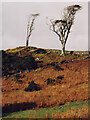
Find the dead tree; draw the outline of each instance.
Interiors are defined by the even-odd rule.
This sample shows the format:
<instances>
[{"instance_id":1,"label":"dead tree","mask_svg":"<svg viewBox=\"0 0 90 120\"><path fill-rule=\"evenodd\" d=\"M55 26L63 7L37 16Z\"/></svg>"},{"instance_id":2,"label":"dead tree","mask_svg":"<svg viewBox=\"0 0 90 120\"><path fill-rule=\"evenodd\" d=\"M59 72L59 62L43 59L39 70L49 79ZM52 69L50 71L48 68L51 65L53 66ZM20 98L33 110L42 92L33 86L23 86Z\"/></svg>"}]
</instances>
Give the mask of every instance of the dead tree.
<instances>
[{"instance_id":1,"label":"dead tree","mask_svg":"<svg viewBox=\"0 0 90 120\"><path fill-rule=\"evenodd\" d=\"M64 9L64 14L62 20L50 20L50 24L47 25L49 25L49 29L56 33L57 34L62 45L61 55L65 55L65 47L70 31L72 26L74 22L76 12L81 9L81 6L79 5L71 5L73 6L69 6Z\"/></svg>"},{"instance_id":2,"label":"dead tree","mask_svg":"<svg viewBox=\"0 0 90 120\"><path fill-rule=\"evenodd\" d=\"M34 22L38 15L39 17L39 14L38 14L30 14L29 17L27 27L27 34L26 41L26 45L27 47L29 43L29 39L31 35L33 30L34 30L33 25L34 27Z\"/></svg>"}]
</instances>

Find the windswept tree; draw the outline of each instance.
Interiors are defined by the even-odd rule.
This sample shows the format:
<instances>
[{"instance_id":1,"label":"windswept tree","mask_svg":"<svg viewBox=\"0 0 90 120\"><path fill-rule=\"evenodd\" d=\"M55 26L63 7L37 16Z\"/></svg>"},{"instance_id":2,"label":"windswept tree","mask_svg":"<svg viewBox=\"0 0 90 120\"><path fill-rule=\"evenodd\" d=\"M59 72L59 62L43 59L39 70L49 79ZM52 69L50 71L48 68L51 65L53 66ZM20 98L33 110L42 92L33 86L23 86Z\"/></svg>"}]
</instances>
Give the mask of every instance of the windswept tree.
<instances>
[{"instance_id":1,"label":"windswept tree","mask_svg":"<svg viewBox=\"0 0 90 120\"><path fill-rule=\"evenodd\" d=\"M36 17L40 15L38 14L30 14L29 17L27 27L27 34L26 41L26 45L27 47L29 43L29 39L31 35L33 30L34 30L33 26L34 26L35 19L38 18Z\"/></svg>"},{"instance_id":2,"label":"windswept tree","mask_svg":"<svg viewBox=\"0 0 90 120\"><path fill-rule=\"evenodd\" d=\"M49 29L56 33L58 36L61 43L62 47L61 55L65 55L65 47L70 31L72 26L74 22L76 12L81 9L81 6L79 5L73 5L66 7L64 10L63 18L61 20L57 19L59 20L50 20L50 24L47 25L49 25Z\"/></svg>"}]
</instances>

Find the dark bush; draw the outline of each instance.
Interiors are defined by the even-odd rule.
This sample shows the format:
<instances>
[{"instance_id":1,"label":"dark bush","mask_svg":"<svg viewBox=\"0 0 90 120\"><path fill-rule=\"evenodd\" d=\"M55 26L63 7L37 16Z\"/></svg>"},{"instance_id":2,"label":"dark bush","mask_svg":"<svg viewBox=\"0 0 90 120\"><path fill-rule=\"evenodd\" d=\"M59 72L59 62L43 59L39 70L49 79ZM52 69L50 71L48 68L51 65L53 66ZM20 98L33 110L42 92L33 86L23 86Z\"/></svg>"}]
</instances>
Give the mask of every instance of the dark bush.
<instances>
[{"instance_id":1,"label":"dark bush","mask_svg":"<svg viewBox=\"0 0 90 120\"><path fill-rule=\"evenodd\" d=\"M10 74L8 73L13 70L16 72L18 72L23 71L29 69L27 70L36 69L37 65L35 61L34 57L31 56L31 55L23 57L13 56L12 57L9 53L8 55L4 50L2 53L2 70L4 75Z\"/></svg>"},{"instance_id":2,"label":"dark bush","mask_svg":"<svg viewBox=\"0 0 90 120\"><path fill-rule=\"evenodd\" d=\"M34 51L36 54L41 54L39 53L43 54L46 54L47 53L46 50L40 48Z\"/></svg>"},{"instance_id":3,"label":"dark bush","mask_svg":"<svg viewBox=\"0 0 90 120\"><path fill-rule=\"evenodd\" d=\"M43 67L43 61L36 61L37 65L37 68L42 67Z\"/></svg>"},{"instance_id":4,"label":"dark bush","mask_svg":"<svg viewBox=\"0 0 90 120\"><path fill-rule=\"evenodd\" d=\"M77 57L78 55L74 53L74 56Z\"/></svg>"},{"instance_id":5,"label":"dark bush","mask_svg":"<svg viewBox=\"0 0 90 120\"><path fill-rule=\"evenodd\" d=\"M59 71L60 70L65 70L56 64L54 68L54 69Z\"/></svg>"},{"instance_id":6,"label":"dark bush","mask_svg":"<svg viewBox=\"0 0 90 120\"><path fill-rule=\"evenodd\" d=\"M52 85L59 84L57 83L61 84L61 80L63 79L63 76L58 76L56 80L54 80L50 78L48 78L48 79L43 82L46 82L48 86L50 83Z\"/></svg>"},{"instance_id":7,"label":"dark bush","mask_svg":"<svg viewBox=\"0 0 90 120\"><path fill-rule=\"evenodd\" d=\"M70 55L72 55L74 52L75 51L70 51Z\"/></svg>"},{"instance_id":8,"label":"dark bush","mask_svg":"<svg viewBox=\"0 0 90 120\"><path fill-rule=\"evenodd\" d=\"M62 76L58 76L56 82L61 84L61 82L64 77Z\"/></svg>"},{"instance_id":9,"label":"dark bush","mask_svg":"<svg viewBox=\"0 0 90 120\"><path fill-rule=\"evenodd\" d=\"M37 68L36 67L36 65L34 57L33 58L30 54L29 56L22 57L18 57L16 62L17 62L16 66L13 66L17 69L18 68L20 70L33 69Z\"/></svg>"},{"instance_id":10,"label":"dark bush","mask_svg":"<svg viewBox=\"0 0 90 120\"><path fill-rule=\"evenodd\" d=\"M37 91L41 89L41 87L37 84L33 82L35 81L31 81L31 83L30 81L28 87L23 90L27 91L31 91L29 92L36 91Z\"/></svg>"},{"instance_id":11,"label":"dark bush","mask_svg":"<svg viewBox=\"0 0 90 120\"><path fill-rule=\"evenodd\" d=\"M21 81L20 78L24 77L19 74L17 74L12 76L15 78L13 79L12 80L18 83L22 83L22 79Z\"/></svg>"},{"instance_id":12,"label":"dark bush","mask_svg":"<svg viewBox=\"0 0 90 120\"><path fill-rule=\"evenodd\" d=\"M53 80L50 78L49 78L43 82L47 82L47 86L49 84L54 84L55 82L55 80Z\"/></svg>"},{"instance_id":13,"label":"dark bush","mask_svg":"<svg viewBox=\"0 0 90 120\"><path fill-rule=\"evenodd\" d=\"M51 62L53 63L48 63L47 66L55 66L55 62Z\"/></svg>"},{"instance_id":14,"label":"dark bush","mask_svg":"<svg viewBox=\"0 0 90 120\"><path fill-rule=\"evenodd\" d=\"M2 69L2 75L8 76L9 74L9 72L8 71L4 69L4 66Z\"/></svg>"},{"instance_id":15,"label":"dark bush","mask_svg":"<svg viewBox=\"0 0 90 120\"><path fill-rule=\"evenodd\" d=\"M77 68L75 68L75 73L77 70Z\"/></svg>"},{"instance_id":16,"label":"dark bush","mask_svg":"<svg viewBox=\"0 0 90 120\"><path fill-rule=\"evenodd\" d=\"M86 59L90 59L90 56L86 57L85 56L84 61Z\"/></svg>"},{"instance_id":17,"label":"dark bush","mask_svg":"<svg viewBox=\"0 0 90 120\"><path fill-rule=\"evenodd\" d=\"M18 78L16 82L21 83L22 83L22 80L18 80Z\"/></svg>"},{"instance_id":18,"label":"dark bush","mask_svg":"<svg viewBox=\"0 0 90 120\"><path fill-rule=\"evenodd\" d=\"M65 77L61 76L58 76L57 79L61 79L61 80Z\"/></svg>"},{"instance_id":19,"label":"dark bush","mask_svg":"<svg viewBox=\"0 0 90 120\"><path fill-rule=\"evenodd\" d=\"M20 74L16 74L15 77L17 79L21 78L22 76Z\"/></svg>"},{"instance_id":20,"label":"dark bush","mask_svg":"<svg viewBox=\"0 0 90 120\"><path fill-rule=\"evenodd\" d=\"M60 64L68 63L68 61L64 60L60 62L62 63Z\"/></svg>"}]
</instances>

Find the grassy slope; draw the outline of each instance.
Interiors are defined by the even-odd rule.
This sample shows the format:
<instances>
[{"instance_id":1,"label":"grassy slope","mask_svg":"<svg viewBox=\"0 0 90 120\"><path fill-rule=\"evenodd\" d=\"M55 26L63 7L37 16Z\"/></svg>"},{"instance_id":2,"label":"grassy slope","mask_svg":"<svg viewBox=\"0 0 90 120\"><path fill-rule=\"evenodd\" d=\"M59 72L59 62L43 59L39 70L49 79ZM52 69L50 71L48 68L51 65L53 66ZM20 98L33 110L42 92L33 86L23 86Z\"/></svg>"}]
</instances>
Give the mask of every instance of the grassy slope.
<instances>
[{"instance_id":1,"label":"grassy slope","mask_svg":"<svg viewBox=\"0 0 90 120\"><path fill-rule=\"evenodd\" d=\"M88 102L89 102L90 105L90 101L74 101L76 102L68 102L64 105L62 105L58 107L47 108L36 110L32 110L22 111L14 113L9 114L5 117L2 118L73 118L71 117L80 118L86 118L88 117L86 113L88 112Z\"/></svg>"},{"instance_id":2,"label":"grassy slope","mask_svg":"<svg viewBox=\"0 0 90 120\"><path fill-rule=\"evenodd\" d=\"M21 104L21 107L25 101L25 103L35 102L36 106L37 106L36 109L42 108L45 109L25 111L23 112L12 114L6 117L12 117L12 116L16 118L21 117L37 117L52 117L52 113L54 118L55 117L67 117L71 118L76 117L87 117L88 113L87 101L88 97L88 72L87 65L88 67L88 62L87 60L83 60L83 58L85 58L88 56L86 51L84 56L84 54L81 54L85 52L76 52L72 55L69 54L69 51L66 52L68 55L64 57L60 57L60 51L56 50L45 50L40 52L37 51L40 50L36 48L32 48L27 51L26 48L20 47L19 48L13 49L6 51L8 54L13 54L22 51L22 54L17 54L17 58L19 56L25 57L23 56L30 54L34 57L37 62L37 64L38 68L36 70L32 70L28 72L24 71L24 72L20 74L22 76L24 73L25 77L19 79L23 81L22 83L18 83L13 76L6 77L4 78L3 76L3 107L8 104L8 105L12 104L12 105L16 104L18 108L18 104ZM28 86L28 82L33 81L41 86L42 90L38 91L29 92L25 92L24 89ZM49 78L54 79L56 83L47 85L45 81ZM57 76L63 76L64 78L59 85L58 81ZM60 63L64 60L69 61L74 60L74 62L73 62L62 64ZM64 69L65 70L58 69L58 66ZM55 65L53 66L52 62L53 63L54 61ZM73 101L78 101L77 104ZM58 106L59 106L61 105L61 110ZM57 106L58 107L53 108L53 106ZM45 108L43 107L51 107L49 108ZM71 102L72 103L67 103L67 102ZM36 59L39 58L39 60ZM52 63L51 64L51 65L48 64Z\"/></svg>"}]
</instances>

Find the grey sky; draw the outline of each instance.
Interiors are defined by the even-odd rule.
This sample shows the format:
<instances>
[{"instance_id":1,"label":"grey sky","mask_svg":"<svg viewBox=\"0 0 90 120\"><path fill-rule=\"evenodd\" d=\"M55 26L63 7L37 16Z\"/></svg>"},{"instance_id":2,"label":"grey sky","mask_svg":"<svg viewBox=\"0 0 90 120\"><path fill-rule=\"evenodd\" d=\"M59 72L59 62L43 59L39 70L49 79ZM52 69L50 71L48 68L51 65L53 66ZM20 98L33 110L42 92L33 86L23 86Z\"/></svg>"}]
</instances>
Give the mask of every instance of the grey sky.
<instances>
[{"instance_id":1,"label":"grey sky","mask_svg":"<svg viewBox=\"0 0 90 120\"><path fill-rule=\"evenodd\" d=\"M29 45L43 48L57 49L61 49L61 45L57 35L53 32L49 30L48 26L46 24L46 19L47 15L50 19L61 19L63 11L64 8L70 5L74 4L78 4L82 6L82 10L78 11L76 14L75 19L73 27L72 25L71 33L69 36L66 46L66 49L69 50L88 50L88 3L84 2L75 2L71 3L65 2L64 3L60 2L48 3L50 2L44 3L34 3L28 2L30 3L25 2L17 3L19 2L11 3L7 2L2 4L2 24L3 28L2 31L3 43L2 48L5 49L14 48L20 46L25 46L26 40L26 27L29 13L40 13L40 15L35 21L34 28L35 28L30 39Z\"/></svg>"}]
</instances>

